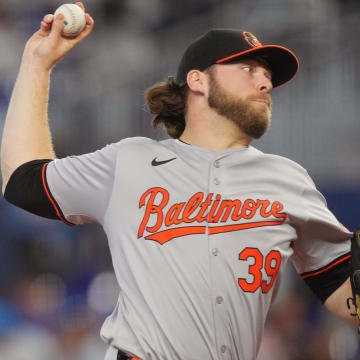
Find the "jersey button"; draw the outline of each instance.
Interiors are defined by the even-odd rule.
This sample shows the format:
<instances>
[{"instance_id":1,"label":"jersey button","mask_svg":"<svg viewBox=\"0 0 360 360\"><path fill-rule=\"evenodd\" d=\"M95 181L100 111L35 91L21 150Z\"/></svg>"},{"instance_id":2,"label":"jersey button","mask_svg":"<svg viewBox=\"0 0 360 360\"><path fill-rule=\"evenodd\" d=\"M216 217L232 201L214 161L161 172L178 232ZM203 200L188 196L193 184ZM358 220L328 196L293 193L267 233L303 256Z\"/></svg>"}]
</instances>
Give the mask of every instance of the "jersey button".
<instances>
[{"instance_id":1,"label":"jersey button","mask_svg":"<svg viewBox=\"0 0 360 360\"><path fill-rule=\"evenodd\" d=\"M220 161L218 160L217 159L214 163L214 167L219 168L220 166Z\"/></svg>"},{"instance_id":2,"label":"jersey button","mask_svg":"<svg viewBox=\"0 0 360 360\"><path fill-rule=\"evenodd\" d=\"M223 297L219 296L216 298L216 300L217 304L221 304L223 301Z\"/></svg>"},{"instance_id":3,"label":"jersey button","mask_svg":"<svg viewBox=\"0 0 360 360\"><path fill-rule=\"evenodd\" d=\"M217 256L219 252L220 251L216 248L213 248L212 250L212 254L215 256Z\"/></svg>"},{"instance_id":4,"label":"jersey button","mask_svg":"<svg viewBox=\"0 0 360 360\"><path fill-rule=\"evenodd\" d=\"M219 185L220 184L220 180L218 178L214 178L213 182L215 185Z\"/></svg>"},{"instance_id":5,"label":"jersey button","mask_svg":"<svg viewBox=\"0 0 360 360\"><path fill-rule=\"evenodd\" d=\"M226 345L222 345L220 349L221 351L221 353L225 353L227 348Z\"/></svg>"}]
</instances>

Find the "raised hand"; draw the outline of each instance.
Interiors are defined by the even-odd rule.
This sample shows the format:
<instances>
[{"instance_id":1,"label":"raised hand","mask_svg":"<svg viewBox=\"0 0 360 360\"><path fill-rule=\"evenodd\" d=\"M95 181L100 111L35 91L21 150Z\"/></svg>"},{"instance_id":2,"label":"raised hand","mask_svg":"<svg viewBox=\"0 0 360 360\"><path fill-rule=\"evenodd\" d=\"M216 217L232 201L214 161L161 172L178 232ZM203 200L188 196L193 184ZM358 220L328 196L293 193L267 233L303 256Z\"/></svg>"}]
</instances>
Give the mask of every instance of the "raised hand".
<instances>
[{"instance_id":1,"label":"raised hand","mask_svg":"<svg viewBox=\"0 0 360 360\"><path fill-rule=\"evenodd\" d=\"M86 25L83 31L78 36L71 38L66 38L61 34L64 22L64 18L62 14L59 14L55 19L53 14L46 14L41 22L40 28L28 41L25 47L23 57L23 61L29 61L39 66L49 70L75 46L84 39L91 33L94 23L94 21L90 15L86 12ZM75 4L79 6L85 11L84 5L79 1Z\"/></svg>"}]
</instances>

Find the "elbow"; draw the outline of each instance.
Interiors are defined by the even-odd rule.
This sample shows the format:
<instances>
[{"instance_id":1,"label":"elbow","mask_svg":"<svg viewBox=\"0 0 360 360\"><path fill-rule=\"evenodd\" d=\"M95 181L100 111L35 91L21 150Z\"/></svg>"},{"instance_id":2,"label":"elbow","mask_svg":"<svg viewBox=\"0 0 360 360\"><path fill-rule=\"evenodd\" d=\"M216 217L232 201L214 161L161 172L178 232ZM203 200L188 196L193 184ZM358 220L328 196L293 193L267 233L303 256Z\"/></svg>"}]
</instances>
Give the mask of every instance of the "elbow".
<instances>
[{"instance_id":1,"label":"elbow","mask_svg":"<svg viewBox=\"0 0 360 360\"><path fill-rule=\"evenodd\" d=\"M6 179L5 180L3 176L2 181L2 194L5 198L6 187L8 183L9 178L8 180L8 178Z\"/></svg>"},{"instance_id":2,"label":"elbow","mask_svg":"<svg viewBox=\"0 0 360 360\"><path fill-rule=\"evenodd\" d=\"M1 167L2 181L2 194L5 195L5 193L6 187L11 176L13 172L14 171L11 171L9 167L4 166L3 162Z\"/></svg>"},{"instance_id":3,"label":"elbow","mask_svg":"<svg viewBox=\"0 0 360 360\"><path fill-rule=\"evenodd\" d=\"M6 188L9 178L9 176L5 176L3 170L2 173L2 193L4 197Z\"/></svg>"}]
</instances>

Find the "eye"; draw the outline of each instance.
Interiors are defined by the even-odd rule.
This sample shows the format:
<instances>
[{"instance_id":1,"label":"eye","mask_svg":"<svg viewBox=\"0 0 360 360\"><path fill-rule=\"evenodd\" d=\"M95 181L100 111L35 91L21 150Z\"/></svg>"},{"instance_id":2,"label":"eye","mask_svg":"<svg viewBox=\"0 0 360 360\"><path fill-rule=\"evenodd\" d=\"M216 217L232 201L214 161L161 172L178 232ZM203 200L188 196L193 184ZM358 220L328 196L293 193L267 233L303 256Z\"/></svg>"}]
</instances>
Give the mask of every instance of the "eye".
<instances>
[{"instance_id":1,"label":"eye","mask_svg":"<svg viewBox=\"0 0 360 360\"><path fill-rule=\"evenodd\" d=\"M251 72L252 69L250 65L245 65L241 67L243 68L242 69L248 72Z\"/></svg>"},{"instance_id":2,"label":"eye","mask_svg":"<svg viewBox=\"0 0 360 360\"><path fill-rule=\"evenodd\" d=\"M272 80L272 75L268 70L265 74L266 77L270 80Z\"/></svg>"}]
</instances>

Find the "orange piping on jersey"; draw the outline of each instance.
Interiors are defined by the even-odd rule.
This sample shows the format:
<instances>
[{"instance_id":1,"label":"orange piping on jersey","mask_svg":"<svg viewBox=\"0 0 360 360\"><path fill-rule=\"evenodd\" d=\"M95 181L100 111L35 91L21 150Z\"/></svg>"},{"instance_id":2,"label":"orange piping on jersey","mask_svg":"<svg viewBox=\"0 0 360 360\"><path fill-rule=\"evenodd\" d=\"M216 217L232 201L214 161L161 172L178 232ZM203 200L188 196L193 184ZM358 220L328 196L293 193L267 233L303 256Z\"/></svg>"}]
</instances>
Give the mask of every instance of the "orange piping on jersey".
<instances>
[{"instance_id":1,"label":"orange piping on jersey","mask_svg":"<svg viewBox=\"0 0 360 360\"><path fill-rule=\"evenodd\" d=\"M350 254L336 261L332 264L318 271L306 274L301 276L302 279L305 279L311 277L316 276L324 272L325 272L333 267L346 260L350 258L351 258L351 254Z\"/></svg>"},{"instance_id":2,"label":"orange piping on jersey","mask_svg":"<svg viewBox=\"0 0 360 360\"><path fill-rule=\"evenodd\" d=\"M66 224L70 226L75 226L75 224L73 224L67 221L61 214L57 206L48 189L45 177L45 171L48 164L49 163L45 163L43 166L42 171L42 180L44 189L47 196L54 208L58 217L62 221Z\"/></svg>"}]
</instances>

